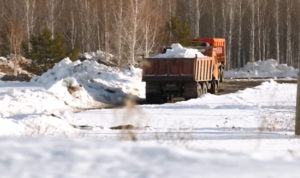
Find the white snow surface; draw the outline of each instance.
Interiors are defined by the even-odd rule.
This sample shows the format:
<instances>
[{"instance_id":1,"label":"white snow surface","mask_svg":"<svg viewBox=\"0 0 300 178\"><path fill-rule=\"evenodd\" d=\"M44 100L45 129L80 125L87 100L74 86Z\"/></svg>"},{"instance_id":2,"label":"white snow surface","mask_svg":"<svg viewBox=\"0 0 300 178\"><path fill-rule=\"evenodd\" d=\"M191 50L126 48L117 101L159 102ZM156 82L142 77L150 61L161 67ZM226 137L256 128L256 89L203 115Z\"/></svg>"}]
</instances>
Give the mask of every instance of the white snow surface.
<instances>
[{"instance_id":1,"label":"white snow surface","mask_svg":"<svg viewBox=\"0 0 300 178\"><path fill-rule=\"evenodd\" d=\"M242 68L226 71L225 72L225 78L296 78L298 75L299 70L289 66L286 65L288 64L279 64L276 60L272 59L271 59L264 61L250 62L248 63Z\"/></svg>"},{"instance_id":2,"label":"white snow surface","mask_svg":"<svg viewBox=\"0 0 300 178\"><path fill-rule=\"evenodd\" d=\"M80 105L92 107L98 106L96 102L111 105L121 104L126 98L129 95L140 97L144 97L145 84L141 80L142 70L131 66L127 68L121 69L100 64L93 60L86 60L82 62L78 61L72 62L68 57L57 64L41 76L32 79L31 82L36 82L47 87L51 91L64 100L68 100L68 104L73 103L73 99L78 100L76 106L80 108ZM70 95L68 88L72 87L75 91L72 97L64 97Z\"/></svg>"},{"instance_id":3,"label":"white snow surface","mask_svg":"<svg viewBox=\"0 0 300 178\"><path fill-rule=\"evenodd\" d=\"M151 58L195 58L197 56L198 58L202 58L207 57L201 53L201 52L196 49L188 48L183 47L182 45L178 43L175 43L171 45L171 48L173 49L167 49L166 53L156 55Z\"/></svg>"},{"instance_id":4,"label":"white snow surface","mask_svg":"<svg viewBox=\"0 0 300 178\"><path fill-rule=\"evenodd\" d=\"M0 58L0 62L7 62L7 58L1 56Z\"/></svg>"},{"instance_id":5,"label":"white snow surface","mask_svg":"<svg viewBox=\"0 0 300 178\"><path fill-rule=\"evenodd\" d=\"M173 104L132 106L108 109L82 110L97 107L103 107L106 103L119 103L118 98L130 93L137 96L142 96L144 87L141 81L141 70L132 67L122 70L99 64L93 60L72 62L66 58L40 77L35 78L30 82L0 82L0 177L16 177L21 178L44 177L48 178L67 177L77 178L88 177L125 177L138 178L142 177L191 178L198 177L225 178L278 178L298 178L300 161L300 138L294 136L296 95L297 84L280 84L272 80L263 83L262 85L233 93L219 96L207 94L199 98ZM110 128L121 125L131 125L135 127L131 130L114 130Z\"/></svg>"},{"instance_id":6,"label":"white snow surface","mask_svg":"<svg viewBox=\"0 0 300 178\"><path fill-rule=\"evenodd\" d=\"M275 177L282 178L299 177L300 153L300 139L293 136L296 90L296 84L279 84L271 80L257 87L244 90L236 93L219 96L208 94L200 98L174 104L154 105L143 105L134 107L73 112L63 101L59 102L57 97L51 97L52 93L32 83L0 83L1 99L0 134L7 137L0 138L0 169L2 177L17 177L21 178L34 177L79 177L171 177L207 177L220 178L227 177L231 178L238 177L245 178L256 177L260 178ZM125 131L113 130L109 127L130 124L137 128ZM10 137L15 135L24 136L39 136L37 137ZM137 142L125 141L131 139L134 135ZM41 135L50 136L54 135L60 137L41 137Z\"/></svg>"}]
</instances>

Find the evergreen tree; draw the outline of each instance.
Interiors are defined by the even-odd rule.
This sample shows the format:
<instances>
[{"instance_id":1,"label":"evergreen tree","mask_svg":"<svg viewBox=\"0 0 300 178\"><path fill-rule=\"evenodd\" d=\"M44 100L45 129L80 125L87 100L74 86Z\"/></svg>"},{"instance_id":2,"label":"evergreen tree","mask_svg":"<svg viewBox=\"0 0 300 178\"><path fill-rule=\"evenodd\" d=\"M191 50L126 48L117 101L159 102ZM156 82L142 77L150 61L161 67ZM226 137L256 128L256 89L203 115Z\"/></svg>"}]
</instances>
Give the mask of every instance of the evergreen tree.
<instances>
[{"instance_id":1,"label":"evergreen tree","mask_svg":"<svg viewBox=\"0 0 300 178\"><path fill-rule=\"evenodd\" d=\"M58 33L54 39L52 39L52 32L47 28L46 28L37 36L35 36L31 37L30 42L31 46L31 50L25 54L27 58L32 59L32 64L26 68L30 71L36 74L41 74L54 66L54 64L58 62L67 56L68 52L67 51L67 46L64 42L63 37L61 33ZM73 61L77 58L79 50L77 48L72 50L71 49L70 56ZM24 51L26 52L28 48L26 45Z\"/></svg>"},{"instance_id":2,"label":"evergreen tree","mask_svg":"<svg viewBox=\"0 0 300 178\"><path fill-rule=\"evenodd\" d=\"M171 42L174 43L179 43L183 45L184 46L189 46L191 44L190 37L191 36L190 27L189 25L185 23L183 24L180 18L174 17L172 17L171 20L171 31L172 37Z\"/></svg>"}]
</instances>

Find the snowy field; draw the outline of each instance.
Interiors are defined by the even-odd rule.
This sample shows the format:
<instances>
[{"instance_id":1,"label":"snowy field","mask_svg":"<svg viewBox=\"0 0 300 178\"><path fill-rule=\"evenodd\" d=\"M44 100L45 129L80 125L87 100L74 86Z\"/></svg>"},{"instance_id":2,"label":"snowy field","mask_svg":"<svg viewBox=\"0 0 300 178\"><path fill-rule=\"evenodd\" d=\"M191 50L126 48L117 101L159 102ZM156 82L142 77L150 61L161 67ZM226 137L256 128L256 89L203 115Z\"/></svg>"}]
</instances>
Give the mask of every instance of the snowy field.
<instances>
[{"instance_id":1,"label":"snowy field","mask_svg":"<svg viewBox=\"0 0 300 178\"><path fill-rule=\"evenodd\" d=\"M279 84L272 80L265 82L259 86L234 93L218 96L207 94L200 98L173 104L153 105L142 105L136 106L126 100L126 93L135 97L144 97L144 85L141 81L141 70L133 67L122 70L98 64L92 61L74 62L65 59L43 75L27 83L17 82L0 82L0 150L0 177L36 178L45 177L53 178L64 177L68 178L113 177L128 177L139 178L166 177L174 178L178 177L245 178L251 177L266 178L298 178L300 166L300 139L294 136L296 84ZM96 109L124 103L128 103L126 107L122 107L106 109ZM125 125L131 129L119 130L114 128ZM291 77L288 71L284 77ZM272 68L273 60L268 62ZM268 74L273 77L280 77L273 74ZM287 70L281 68L277 70Z\"/></svg>"}]
</instances>

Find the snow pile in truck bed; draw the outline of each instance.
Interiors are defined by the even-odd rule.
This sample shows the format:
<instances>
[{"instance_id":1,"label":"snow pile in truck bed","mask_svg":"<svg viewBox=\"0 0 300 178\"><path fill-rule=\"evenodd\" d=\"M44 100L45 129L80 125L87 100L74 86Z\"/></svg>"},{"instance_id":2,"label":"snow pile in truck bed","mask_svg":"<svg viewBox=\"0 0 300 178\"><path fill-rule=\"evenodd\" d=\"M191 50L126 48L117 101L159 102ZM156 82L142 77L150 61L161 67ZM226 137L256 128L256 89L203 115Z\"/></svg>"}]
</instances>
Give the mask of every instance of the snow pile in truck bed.
<instances>
[{"instance_id":1,"label":"snow pile in truck bed","mask_svg":"<svg viewBox=\"0 0 300 178\"><path fill-rule=\"evenodd\" d=\"M176 44L172 44L171 47L173 49L167 49L166 53L156 55L151 58L195 58L197 56L198 58L202 58L207 57L204 55L199 51L197 49L187 48L184 47L178 43L174 43Z\"/></svg>"},{"instance_id":2,"label":"snow pile in truck bed","mask_svg":"<svg viewBox=\"0 0 300 178\"><path fill-rule=\"evenodd\" d=\"M60 97L71 101L71 98L63 97L68 93L75 94L78 102L91 101L91 98L99 102L111 105L121 104L129 94L137 97L144 97L144 84L141 80L142 74L142 70L131 66L127 68L121 69L114 67L110 67L99 63L93 60L86 60L82 62L78 61L73 62L67 58L57 64L41 76L33 78L31 81L44 85ZM66 88L63 90L57 89L59 88ZM86 98L83 101L82 98Z\"/></svg>"},{"instance_id":3,"label":"snow pile in truck bed","mask_svg":"<svg viewBox=\"0 0 300 178\"><path fill-rule=\"evenodd\" d=\"M277 78L275 77L284 78L294 78L298 76L298 74L299 70L289 66L286 65L288 64L278 64L277 60L272 59L271 59L264 61L250 62L246 64L243 68L231 70L225 72L225 78Z\"/></svg>"}]
</instances>

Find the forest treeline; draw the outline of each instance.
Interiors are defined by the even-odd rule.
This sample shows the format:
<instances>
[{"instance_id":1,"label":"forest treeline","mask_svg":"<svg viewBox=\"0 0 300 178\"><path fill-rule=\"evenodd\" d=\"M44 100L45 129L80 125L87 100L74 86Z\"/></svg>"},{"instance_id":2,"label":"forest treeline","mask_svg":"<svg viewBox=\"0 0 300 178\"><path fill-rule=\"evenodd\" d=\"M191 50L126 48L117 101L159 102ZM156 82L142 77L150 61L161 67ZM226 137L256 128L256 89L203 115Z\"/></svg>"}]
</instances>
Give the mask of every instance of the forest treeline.
<instances>
[{"instance_id":1,"label":"forest treeline","mask_svg":"<svg viewBox=\"0 0 300 178\"><path fill-rule=\"evenodd\" d=\"M100 50L110 53L116 56L119 65L126 64L134 64L144 56L148 56L157 52L159 48L177 40L182 42L182 38L209 38L213 37L226 38L227 46L227 68L235 68L243 66L247 62L272 58L289 65L298 66L300 59L300 0L170 0L0 0L0 54L5 56L12 54L21 56L29 53L32 49L31 39L42 33L46 28L50 30L51 38L55 39L58 35L65 43L67 52L77 48L82 52L88 52ZM179 29L170 22L175 18L182 27L182 35L178 36L173 32Z\"/></svg>"}]
</instances>

